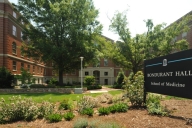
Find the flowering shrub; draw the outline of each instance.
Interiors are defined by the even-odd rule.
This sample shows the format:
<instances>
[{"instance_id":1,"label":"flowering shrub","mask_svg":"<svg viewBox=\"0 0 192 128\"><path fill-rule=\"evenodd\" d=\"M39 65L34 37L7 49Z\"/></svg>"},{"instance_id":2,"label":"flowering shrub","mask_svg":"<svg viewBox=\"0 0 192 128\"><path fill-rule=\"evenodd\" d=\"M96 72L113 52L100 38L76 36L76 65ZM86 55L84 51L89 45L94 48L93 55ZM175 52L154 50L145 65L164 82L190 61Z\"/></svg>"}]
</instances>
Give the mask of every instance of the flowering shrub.
<instances>
[{"instance_id":1,"label":"flowering shrub","mask_svg":"<svg viewBox=\"0 0 192 128\"><path fill-rule=\"evenodd\" d=\"M53 105L47 102L43 102L40 106L34 102L29 98L22 99L21 96L14 96L9 99L9 102L5 102L5 101L2 97L0 104L0 122L12 122L22 120L31 121L37 119L39 117L43 117L47 116L47 115L52 113L54 109Z\"/></svg>"},{"instance_id":2,"label":"flowering shrub","mask_svg":"<svg viewBox=\"0 0 192 128\"><path fill-rule=\"evenodd\" d=\"M39 105L38 109L39 107L38 112L38 118L43 118L53 113L54 111L55 106L51 103L46 101L44 101Z\"/></svg>"},{"instance_id":3,"label":"flowering shrub","mask_svg":"<svg viewBox=\"0 0 192 128\"><path fill-rule=\"evenodd\" d=\"M97 106L98 102L97 100L90 96L84 96L77 102L78 112L81 113L82 113L83 110L87 108L93 108Z\"/></svg>"}]
</instances>

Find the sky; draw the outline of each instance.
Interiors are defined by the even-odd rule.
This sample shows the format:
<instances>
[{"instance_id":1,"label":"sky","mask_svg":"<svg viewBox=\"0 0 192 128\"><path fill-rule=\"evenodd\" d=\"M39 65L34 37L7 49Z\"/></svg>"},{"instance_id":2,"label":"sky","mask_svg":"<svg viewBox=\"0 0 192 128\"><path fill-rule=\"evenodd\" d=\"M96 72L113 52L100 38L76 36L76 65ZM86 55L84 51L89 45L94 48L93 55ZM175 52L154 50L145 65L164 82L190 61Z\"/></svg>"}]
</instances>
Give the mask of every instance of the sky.
<instances>
[{"instance_id":1,"label":"sky","mask_svg":"<svg viewBox=\"0 0 192 128\"><path fill-rule=\"evenodd\" d=\"M131 33L132 38L133 36L134 38L136 34L141 34L147 31L147 29L144 20L151 19L155 25L163 23L165 23L168 25L172 23L183 16L184 15L191 11L192 11L192 0L93 0L95 7L99 10L99 14L98 19L103 26L103 28L102 35L103 35L116 41L117 40L119 39L119 36L113 32L109 31L110 20L114 15L116 11L122 12L127 10L128 27ZM9 0L10 2L17 3L17 0Z\"/></svg>"}]
</instances>

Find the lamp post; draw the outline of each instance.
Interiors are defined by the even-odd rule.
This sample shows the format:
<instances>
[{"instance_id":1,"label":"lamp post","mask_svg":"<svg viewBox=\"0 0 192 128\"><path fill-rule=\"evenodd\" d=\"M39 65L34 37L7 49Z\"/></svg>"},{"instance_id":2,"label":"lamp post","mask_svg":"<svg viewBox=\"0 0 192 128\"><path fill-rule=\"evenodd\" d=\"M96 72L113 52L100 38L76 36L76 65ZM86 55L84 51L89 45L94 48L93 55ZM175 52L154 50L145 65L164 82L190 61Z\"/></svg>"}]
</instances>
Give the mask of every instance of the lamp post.
<instances>
[{"instance_id":1,"label":"lamp post","mask_svg":"<svg viewBox=\"0 0 192 128\"><path fill-rule=\"evenodd\" d=\"M113 76L112 72L112 68L110 68L111 70L111 87L112 85L112 74Z\"/></svg>"},{"instance_id":2,"label":"lamp post","mask_svg":"<svg viewBox=\"0 0 192 128\"><path fill-rule=\"evenodd\" d=\"M82 73L82 62L84 57L80 57L81 61L81 87L83 93L83 86Z\"/></svg>"}]
</instances>

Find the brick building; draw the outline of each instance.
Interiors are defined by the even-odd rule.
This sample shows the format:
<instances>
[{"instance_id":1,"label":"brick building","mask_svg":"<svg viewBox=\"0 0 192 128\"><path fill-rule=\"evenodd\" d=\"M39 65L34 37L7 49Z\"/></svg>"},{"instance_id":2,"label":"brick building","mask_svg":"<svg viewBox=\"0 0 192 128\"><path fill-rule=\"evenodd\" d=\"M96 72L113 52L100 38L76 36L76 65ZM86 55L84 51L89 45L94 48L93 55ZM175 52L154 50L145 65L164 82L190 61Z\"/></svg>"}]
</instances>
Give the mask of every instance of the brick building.
<instances>
[{"instance_id":1,"label":"brick building","mask_svg":"<svg viewBox=\"0 0 192 128\"><path fill-rule=\"evenodd\" d=\"M21 68L23 68L27 70L32 74L35 79L36 77L36 83L44 83L49 79L52 77L56 77L55 72L52 68L52 65L44 64L43 62L39 62L27 57L23 55L22 54L20 48L22 44L23 40L22 39L22 31L24 26L23 26L22 22L18 22L17 18L19 17L19 13L14 11L13 8L12 4L7 0L0 0L0 67L4 66L5 67L10 70L12 74L21 74ZM111 60L105 59L101 59L99 66L95 67L96 66L90 66L85 69L83 69L83 78L87 75L93 75L97 78L96 79L99 84L110 84L114 83L115 80L118 73L120 69L120 67L115 65ZM63 78L63 79L65 83L80 82L80 71L76 71L72 73L64 73ZM128 71L125 71L125 74L128 75ZM112 40L106 37L106 39L112 41ZM16 84L20 84L19 80Z\"/></svg>"},{"instance_id":2,"label":"brick building","mask_svg":"<svg viewBox=\"0 0 192 128\"><path fill-rule=\"evenodd\" d=\"M14 11L13 7L9 1L7 0L0 0L0 67L4 66L12 72L12 74L20 74L21 72L20 68L23 68L27 70L31 73L32 73L34 78L36 78L36 83L44 83L49 79L53 77L59 78L56 76L55 72L52 67L52 65L44 64L43 62L39 62L25 56L21 54L21 52L20 48L22 44L23 40L22 39L22 34L23 24L17 21L18 16L19 18L19 13ZM91 65L84 69L83 70L82 76L83 78L88 75L92 75L96 77L96 81L100 84L113 84L115 81L119 71L121 67L118 66L114 64L111 60L106 59L102 58L104 59L101 59L99 64L96 66ZM64 73L63 77L64 83L67 83L80 82L80 70L72 73ZM190 48L192 48L192 19L189 23L190 30L187 32L182 33L173 39L175 41L185 38L189 43ZM129 72L128 71L124 71L126 76L128 76ZM112 42L114 41L106 37L106 39L111 41ZM188 14L192 14L192 11L188 13ZM180 20L181 18L176 21L176 22ZM19 84L19 82L16 83Z\"/></svg>"},{"instance_id":3,"label":"brick building","mask_svg":"<svg viewBox=\"0 0 192 128\"><path fill-rule=\"evenodd\" d=\"M189 47L191 50L192 46L192 18L188 23L187 25L189 26L189 31L181 33L181 34L177 36L172 40L175 42L182 39L186 39L189 43ZM174 22L178 22L181 21L182 18L188 15L192 15L192 11L188 12L188 13L177 20Z\"/></svg>"}]
</instances>

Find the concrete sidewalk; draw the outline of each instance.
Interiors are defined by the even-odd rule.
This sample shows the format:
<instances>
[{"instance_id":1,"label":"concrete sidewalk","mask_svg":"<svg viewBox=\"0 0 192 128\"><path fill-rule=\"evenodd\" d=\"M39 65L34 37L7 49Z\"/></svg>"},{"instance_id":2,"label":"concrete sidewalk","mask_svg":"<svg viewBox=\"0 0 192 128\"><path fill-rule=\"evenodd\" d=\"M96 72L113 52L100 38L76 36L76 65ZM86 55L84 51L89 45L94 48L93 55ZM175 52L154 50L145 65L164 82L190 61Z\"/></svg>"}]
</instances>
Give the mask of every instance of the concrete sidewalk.
<instances>
[{"instance_id":1,"label":"concrete sidewalk","mask_svg":"<svg viewBox=\"0 0 192 128\"><path fill-rule=\"evenodd\" d=\"M91 93L104 93L109 91L104 89L103 89L100 89L96 90L88 91Z\"/></svg>"},{"instance_id":2,"label":"concrete sidewalk","mask_svg":"<svg viewBox=\"0 0 192 128\"><path fill-rule=\"evenodd\" d=\"M102 89L92 90L87 91L87 93L105 93L111 90L118 90L120 89L116 89L105 87L103 85Z\"/></svg>"}]
</instances>

